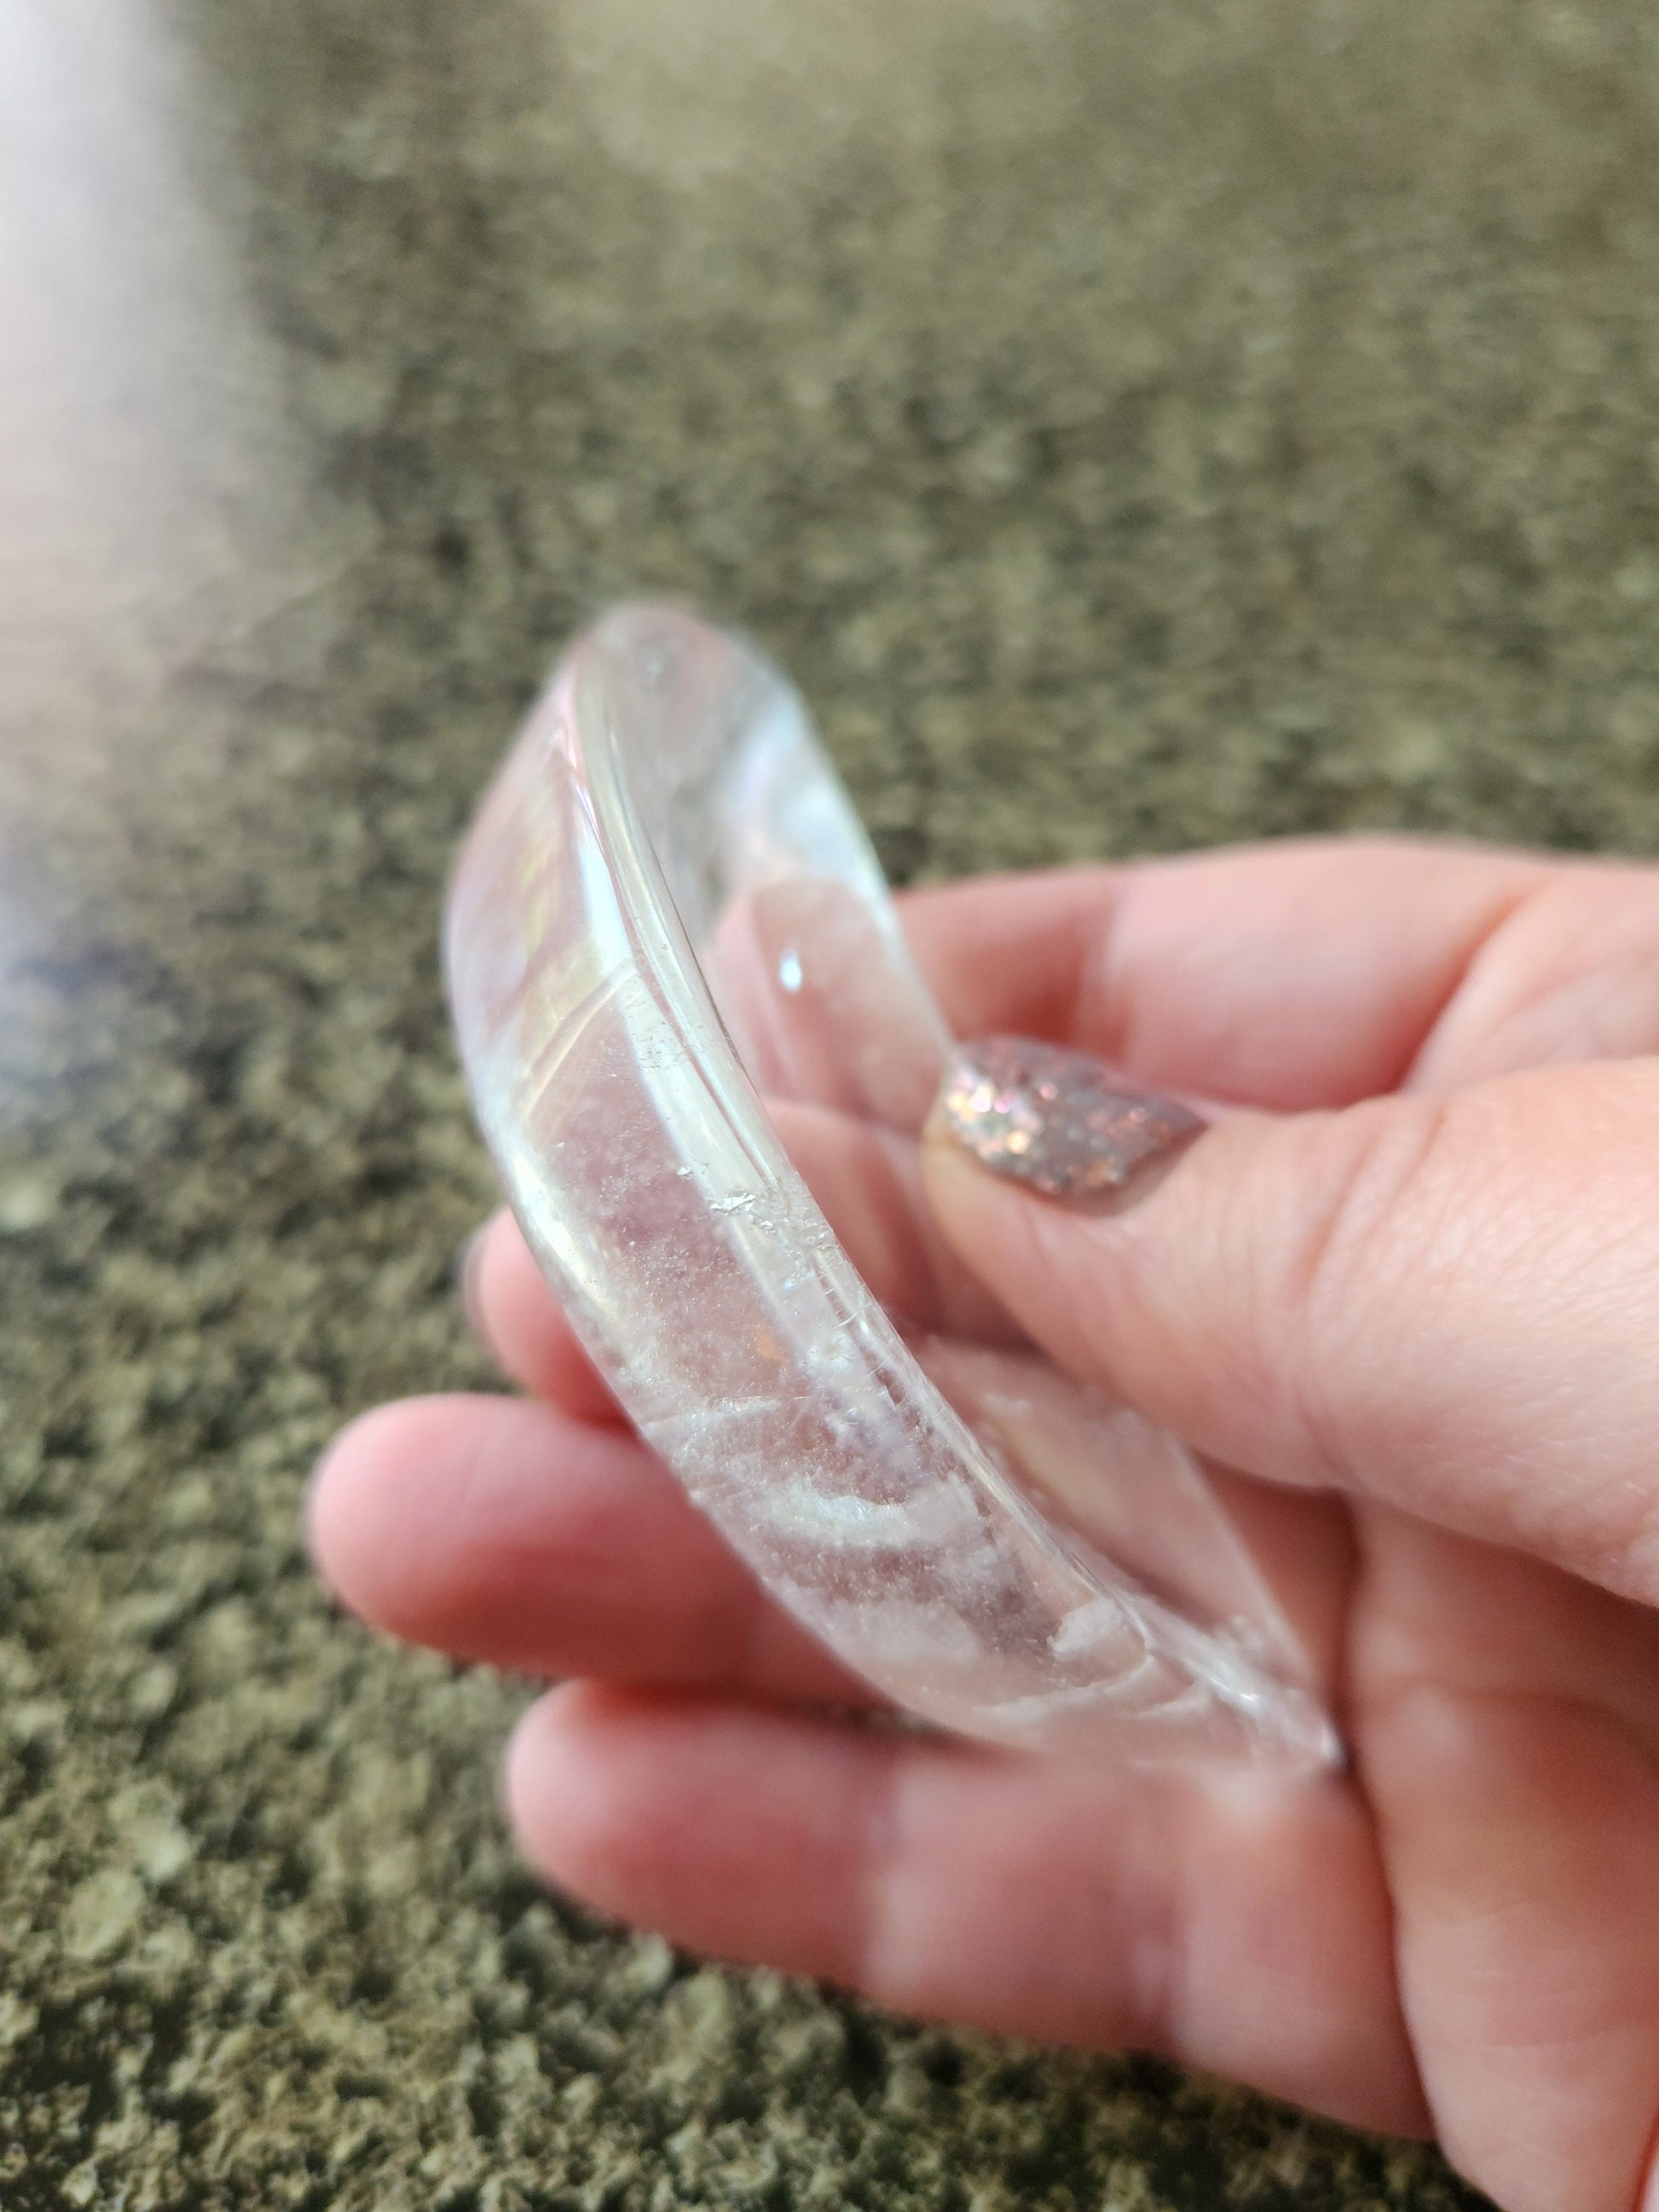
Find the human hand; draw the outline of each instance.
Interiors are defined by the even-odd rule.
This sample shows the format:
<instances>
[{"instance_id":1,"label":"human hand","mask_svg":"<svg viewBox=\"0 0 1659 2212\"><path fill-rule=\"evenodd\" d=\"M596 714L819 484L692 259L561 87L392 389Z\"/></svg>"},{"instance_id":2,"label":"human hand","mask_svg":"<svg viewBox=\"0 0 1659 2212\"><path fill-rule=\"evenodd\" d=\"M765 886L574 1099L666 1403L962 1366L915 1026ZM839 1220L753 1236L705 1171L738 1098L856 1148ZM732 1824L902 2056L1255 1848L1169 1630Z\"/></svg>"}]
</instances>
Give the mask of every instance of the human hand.
<instances>
[{"instance_id":1,"label":"human hand","mask_svg":"<svg viewBox=\"0 0 1659 2212\"><path fill-rule=\"evenodd\" d=\"M1620 2212L1659 2201L1659 871L1400 844L1322 843L952 887L904 902L911 943L957 1035L1023 1032L1096 1051L1133 1082L1226 1102L1216 1123L1109 1212L1079 1212L988 1175L936 1128L919 1161L884 1156L892 1200L878 1222L833 1191L825 1204L876 1286L929 1298L957 1328L1018 1327L1057 1359L1265 1485L1259 1498L1282 1580L1317 1593L1303 1620L1353 1753L1350 1772L1314 1783L1128 1772L860 1726L870 1694L773 1607L616 1412L505 1218L490 1225L469 1269L474 1314L525 1399L449 1396L379 1408L344 1432L312 1492L312 1537L324 1573L366 1619L454 1655L568 1679L526 1716L509 1754L508 1800L526 1851L563 1888L695 1948L830 1978L892 2007L1057 2041L1154 2049L1363 2125L1437 2134L1455 2164L1511 2212Z\"/></svg>"}]
</instances>

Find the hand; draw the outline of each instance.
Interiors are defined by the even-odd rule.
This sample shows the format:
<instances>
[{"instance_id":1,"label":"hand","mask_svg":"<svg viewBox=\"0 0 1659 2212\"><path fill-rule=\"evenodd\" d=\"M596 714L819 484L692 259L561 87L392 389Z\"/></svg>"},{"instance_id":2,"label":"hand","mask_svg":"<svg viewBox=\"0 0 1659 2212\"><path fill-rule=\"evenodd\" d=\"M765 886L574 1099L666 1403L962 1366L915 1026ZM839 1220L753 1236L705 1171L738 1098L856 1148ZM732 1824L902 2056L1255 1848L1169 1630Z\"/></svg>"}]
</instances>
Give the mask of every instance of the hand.
<instances>
[{"instance_id":1,"label":"hand","mask_svg":"<svg viewBox=\"0 0 1659 2212\"><path fill-rule=\"evenodd\" d=\"M526 1717L509 1754L508 1800L526 1850L555 1881L605 1911L705 1951L831 1978L895 2008L1075 2044L1149 2047L1370 2128L1436 2133L1454 2162L1510 2212L1624 2212L1659 2197L1659 871L1407 845L1323 843L959 886L908 898L905 926L957 1035L1024 1032L1099 1052L1135 1082L1226 1101L1230 1109L1127 1206L1084 1214L991 1176L940 1136L919 1167L915 1249L945 1303L1001 1306L1055 1358L1267 1485L1281 1559L1325 1593L1315 1637L1354 1758L1348 1775L1310 1784L1142 1776L861 1728L867 1693L775 1609L618 1416L505 1218L491 1224L471 1268L473 1310L524 1400L447 1396L380 1408L348 1429L321 1469L310 1509L316 1556L344 1601L384 1628L462 1656L568 1678Z\"/></svg>"}]
</instances>

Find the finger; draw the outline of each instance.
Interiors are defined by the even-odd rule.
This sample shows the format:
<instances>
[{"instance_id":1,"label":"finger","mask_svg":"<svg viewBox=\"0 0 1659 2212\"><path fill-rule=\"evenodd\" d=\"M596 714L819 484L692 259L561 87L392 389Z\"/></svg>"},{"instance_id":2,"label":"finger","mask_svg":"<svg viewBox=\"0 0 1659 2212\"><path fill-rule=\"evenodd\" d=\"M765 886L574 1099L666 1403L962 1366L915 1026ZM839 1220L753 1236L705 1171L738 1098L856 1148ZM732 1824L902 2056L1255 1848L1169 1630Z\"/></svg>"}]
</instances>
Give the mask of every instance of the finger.
<instances>
[{"instance_id":1,"label":"finger","mask_svg":"<svg viewBox=\"0 0 1659 2212\"><path fill-rule=\"evenodd\" d=\"M1350 1791L1331 1784L1291 1791L1163 1784L702 1699L630 1696L586 1688L547 1698L523 1723L509 1756L508 1800L524 1847L550 1878L599 1909L720 1956L830 1978L893 2008L1057 2042L1152 2048L1369 2126L1416 2130L1425 2118L1393 1990L1388 1911L1365 1816Z\"/></svg>"},{"instance_id":2,"label":"finger","mask_svg":"<svg viewBox=\"0 0 1659 2212\"><path fill-rule=\"evenodd\" d=\"M901 910L909 944L957 1036L1012 1032L1076 1043L1108 1059L1145 1083L1285 1109L1344 1103L1396 1087L1407 1075L1477 955L1534 891L1577 871L1533 856L1403 842L1346 840L1272 844L1126 866L981 880L907 894Z\"/></svg>"},{"instance_id":3,"label":"finger","mask_svg":"<svg viewBox=\"0 0 1659 2212\"><path fill-rule=\"evenodd\" d=\"M1656 1625L1650 1615L1516 1555L1449 1538L1375 1508L1364 1516L1366 1565L1356 1621L1351 1686L1361 1773L1377 1817L1395 1908L1400 1980L1416 2053L1443 2145L1462 2170L1513 2212L1552 2212L1568 2202L1587 2212L1622 2212L1640 2201L1659 2101L1659 1779L1654 1761Z\"/></svg>"},{"instance_id":4,"label":"finger","mask_svg":"<svg viewBox=\"0 0 1659 2212\"><path fill-rule=\"evenodd\" d=\"M1607 1715L1659 1764L1659 1613L1514 1550L1452 1534L1385 1506L1359 1509L1360 1564L1350 1613L1349 1695L1357 1704L1385 1705L1419 1676L1426 1675L1476 1698L1548 1699Z\"/></svg>"},{"instance_id":5,"label":"finger","mask_svg":"<svg viewBox=\"0 0 1659 2212\"><path fill-rule=\"evenodd\" d=\"M1486 939L1419 1054L1412 1073L1411 1087L1436 1091L1534 1065L1626 1057L1659 1049L1659 868L1601 862L1560 866Z\"/></svg>"},{"instance_id":6,"label":"finger","mask_svg":"<svg viewBox=\"0 0 1659 2212\"><path fill-rule=\"evenodd\" d=\"M309 1540L325 1578L350 1609L390 1633L464 1657L541 1674L592 1674L623 1681L739 1688L780 1698L868 1705L872 1695L774 1605L647 1449L625 1432L574 1422L549 1407L512 1398L455 1396L418 1399L376 1409L342 1433L315 1475L308 1504Z\"/></svg>"},{"instance_id":7,"label":"finger","mask_svg":"<svg viewBox=\"0 0 1659 2212\"><path fill-rule=\"evenodd\" d=\"M1376 1733L1367 1773L1387 1819L1389 1865L1399 1904L1401 1982L1444 2149L1458 2168L1513 2212L1553 2212L1568 2203L1588 2212L1621 2212L1641 2201L1659 2076L1659 1785L1650 1762L1607 1719L1567 1705L1473 1698L1424 1683L1400 1700Z\"/></svg>"},{"instance_id":8,"label":"finger","mask_svg":"<svg viewBox=\"0 0 1659 2212\"><path fill-rule=\"evenodd\" d=\"M556 1302L512 1215L503 1207L479 1230L468 1248L463 1268L463 1287L468 1315L476 1333L507 1378L582 1423L621 1425L625 1418Z\"/></svg>"},{"instance_id":9,"label":"finger","mask_svg":"<svg viewBox=\"0 0 1659 2212\"><path fill-rule=\"evenodd\" d=\"M1244 1113L1209 1128L1106 1213L1079 1212L988 1171L935 1121L927 1155L930 1200L957 1250L1062 1366L1121 1396L1208 1455L1262 1477L1378 1498L1462 1532L1518 1546L1639 1600L1659 1601L1659 1492L1650 1450L1659 1393L1652 1346L1659 1339L1658 1060L1533 1071L1433 1100L1395 1097L1334 1113L1277 1119Z\"/></svg>"}]
</instances>

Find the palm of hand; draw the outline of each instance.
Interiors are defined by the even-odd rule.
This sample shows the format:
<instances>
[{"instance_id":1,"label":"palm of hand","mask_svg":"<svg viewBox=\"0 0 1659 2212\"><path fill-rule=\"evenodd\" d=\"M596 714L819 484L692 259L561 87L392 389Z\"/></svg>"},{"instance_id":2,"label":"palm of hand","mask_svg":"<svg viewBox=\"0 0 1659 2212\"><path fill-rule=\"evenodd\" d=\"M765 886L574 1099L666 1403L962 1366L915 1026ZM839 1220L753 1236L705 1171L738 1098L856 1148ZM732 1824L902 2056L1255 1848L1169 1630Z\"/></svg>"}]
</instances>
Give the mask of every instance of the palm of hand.
<instances>
[{"instance_id":1,"label":"palm of hand","mask_svg":"<svg viewBox=\"0 0 1659 2212\"><path fill-rule=\"evenodd\" d=\"M526 1846L556 1880L604 1909L716 1954L828 1977L895 2007L1050 2039L1156 2049L1364 2125L1437 2134L1455 2163L1513 2212L1626 2212L1641 2196L1659 2098L1659 1616L1553 1566L1375 1501L1271 1492L1264 1501L1285 1579L1312 1593L1304 1615L1353 1750L1350 1775L1310 1787L1138 1777L859 1728L843 1712L866 1695L771 1606L614 1413L507 1224L495 1224L473 1266L474 1306L526 1400L434 1398L383 1409L349 1431L313 1496L313 1532L324 1567L350 1603L387 1628L464 1656L574 1678L532 1712L514 1747L510 1795ZM915 938L961 1029L1058 1032L1079 1019L1088 935L1110 908L1115 976L1095 963L1090 1039L1139 1059L1150 1079L1206 1086L1276 1108L1333 1104L1411 1079L1443 1092L1535 1060L1563 1059L1563 1005L1607 1006L1608 955L1570 874L1529 860L1320 852L1237 857L1139 878L1137 921L1119 882L1096 877L932 895L911 908ZM1188 994L1176 1042L1134 1006L1174 999L1170 967L1223 915L1249 917L1228 974ZM1591 1052L1636 1054L1659 1043L1659 1008L1606 1015L1626 1027ZM1310 1042L1256 1070L1261 1028L1286 1006ZM1301 942L1316 898L1329 933L1316 957ZM1405 904L1419 927L1415 964L1397 952ZM1659 897L1647 884L1647 928L1659 940Z\"/></svg>"}]
</instances>

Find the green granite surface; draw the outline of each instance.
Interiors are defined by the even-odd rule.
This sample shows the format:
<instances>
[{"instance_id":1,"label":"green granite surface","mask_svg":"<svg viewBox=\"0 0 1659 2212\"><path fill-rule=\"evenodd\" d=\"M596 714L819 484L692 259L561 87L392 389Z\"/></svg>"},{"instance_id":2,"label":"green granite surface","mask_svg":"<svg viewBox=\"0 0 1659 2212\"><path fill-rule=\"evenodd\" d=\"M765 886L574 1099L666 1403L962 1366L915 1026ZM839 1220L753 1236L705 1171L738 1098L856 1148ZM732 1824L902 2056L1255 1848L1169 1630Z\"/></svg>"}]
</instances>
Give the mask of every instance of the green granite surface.
<instances>
[{"instance_id":1,"label":"green granite surface","mask_svg":"<svg viewBox=\"0 0 1659 2212\"><path fill-rule=\"evenodd\" d=\"M766 1975L720 1975L567 1910L515 1867L494 1797L496 1746L526 1688L380 1646L329 1610L302 1560L295 1512L307 1464L338 1420L385 1393L484 1379L458 1313L451 1255L490 1195L443 1026L433 943L445 862L471 799L562 634L612 595L669 588L749 625L802 677L895 872L903 877L1314 828L1384 824L1659 850L1659 18L1640 0L10 0L0 80L0 2205L315 2212L664 2212L683 2207L1438 2212L1472 2202L1427 2154L1388 2150L1144 2064L1054 2057L897 2023Z\"/></svg>"}]
</instances>

